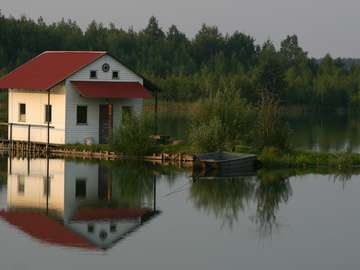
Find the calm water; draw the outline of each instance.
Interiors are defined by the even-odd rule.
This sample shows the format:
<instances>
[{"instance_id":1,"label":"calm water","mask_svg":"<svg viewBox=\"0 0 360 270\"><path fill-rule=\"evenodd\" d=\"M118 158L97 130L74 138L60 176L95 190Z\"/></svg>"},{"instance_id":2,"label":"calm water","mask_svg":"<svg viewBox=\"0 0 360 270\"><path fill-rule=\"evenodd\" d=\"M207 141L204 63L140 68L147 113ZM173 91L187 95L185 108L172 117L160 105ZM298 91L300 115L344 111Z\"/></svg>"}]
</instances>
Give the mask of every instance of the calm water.
<instances>
[{"instance_id":1,"label":"calm water","mask_svg":"<svg viewBox=\"0 0 360 270\"><path fill-rule=\"evenodd\" d=\"M345 114L331 113L308 113L304 115L289 116L287 120L291 131L291 140L293 147L301 149L329 152L330 151L344 151L351 150L355 152L360 152L360 113L350 113ZM160 121L160 130L163 134L167 134L177 138L187 140L187 131L190 125L190 113L168 112L160 115L159 119Z\"/></svg>"},{"instance_id":2,"label":"calm water","mask_svg":"<svg viewBox=\"0 0 360 270\"><path fill-rule=\"evenodd\" d=\"M359 269L358 248L360 241L360 215L358 210L360 187L360 175L342 176L311 174L299 171L297 177L294 172L282 171L260 171L254 176L231 179L206 180L202 179L193 182L189 172L165 167L155 167L147 164L128 162L86 162L57 159L18 159L3 158L0 162L1 173L0 178L0 269L203 269Z\"/></svg>"}]
</instances>

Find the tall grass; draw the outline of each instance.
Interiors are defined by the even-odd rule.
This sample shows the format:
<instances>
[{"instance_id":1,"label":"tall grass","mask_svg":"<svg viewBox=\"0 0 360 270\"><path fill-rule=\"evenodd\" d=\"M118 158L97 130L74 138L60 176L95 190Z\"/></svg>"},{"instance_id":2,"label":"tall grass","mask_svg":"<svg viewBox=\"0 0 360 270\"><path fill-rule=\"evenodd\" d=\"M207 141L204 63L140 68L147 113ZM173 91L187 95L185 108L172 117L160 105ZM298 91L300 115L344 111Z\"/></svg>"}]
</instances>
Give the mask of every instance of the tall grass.
<instances>
[{"instance_id":1,"label":"tall grass","mask_svg":"<svg viewBox=\"0 0 360 270\"><path fill-rule=\"evenodd\" d=\"M290 148L289 140L290 134L290 130L283 118L284 114L278 98L273 95L269 93L263 92L261 96L260 102L255 106L256 116L255 124L251 132L252 133L251 140L253 146L257 149L261 150L267 147L274 147L282 150L286 149L286 150Z\"/></svg>"},{"instance_id":2,"label":"tall grass","mask_svg":"<svg viewBox=\"0 0 360 270\"><path fill-rule=\"evenodd\" d=\"M253 112L248 104L242 99L240 97L237 91L225 88L217 91L208 98L204 99L199 103L198 112L193 117L190 132L190 140L195 150L202 152L206 151L229 150L234 149L236 145L242 144L248 140L247 135L253 119Z\"/></svg>"},{"instance_id":3,"label":"tall grass","mask_svg":"<svg viewBox=\"0 0 360 270\"><path fill-rule=\"evenodd\" d=\"M153 141L150 137L154 130L154 124L153 117L147 114L143 114L139 116L129 116L123 119L118 129L114 131L113 139L112 137L111 141L111 145L114 150L123 154L133 156L139 156L149 154L152 150L154 146Z\"/></svg>"},{"instance_id":4,"label":"tall grass","mask_svg":"<svg viewBox=\"0 0 360 270\"><path fill-rule=\"evenodd\" d=\"M239 91L231 89L218 90L208 98L201 101L199 105L198 112L194 115L191 127L190 135L190 139L195 149L199 151L234 150L240 145L250 145L253 149L261 150L267 147L274 147L282 150L289 149L289 129L284 120L282 108L277 97L265 92L262 93L260 102L256 105L247 104L239 95Z\"/></svg>"}]
</instances>

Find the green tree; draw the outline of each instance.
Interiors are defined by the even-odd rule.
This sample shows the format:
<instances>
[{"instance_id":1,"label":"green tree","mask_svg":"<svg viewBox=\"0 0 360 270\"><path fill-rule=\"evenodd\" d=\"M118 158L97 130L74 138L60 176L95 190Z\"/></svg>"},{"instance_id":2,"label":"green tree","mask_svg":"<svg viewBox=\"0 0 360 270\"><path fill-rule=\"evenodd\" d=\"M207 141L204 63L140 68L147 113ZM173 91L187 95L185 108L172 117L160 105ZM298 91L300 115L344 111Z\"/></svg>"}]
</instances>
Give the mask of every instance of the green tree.
<instances>
[{"instance_id":1,"label":"green tree","mask_svg":"<svg viewBox=\"0 0 360 270\"><path fill-rule=\"evenodd\" d=\"M240 65L247 70L254 66L257 60L259 47L255 45L255 39L250 36L237 31L227 38L226 45L226 49L225 54L231 62L231 66ZM239 68L236 68L237 72Z\"/></svg>"},{"instance_id":2,"label":"green tree","mask_svg":"<svg viewBox=\"0 0 360 270\"><path fill-rule=\"evenodd\" d=\"M224 39L222 35L216 26L208 26L205 24L203 24L201 29L196 35L193 41L193 57L196 59L198 66L206 65L209 61L213 59L214 56L224 49Z\"/></svg>"},{"instance_id":3,"label":"green tree","mask_svg":"<svg viewBox=\"0 0 360 270\"><path fill-rule=\"evenodd\" d=\"M156 40L159 40L165 38L165 35L161 28L159 26L158 21L155 16L151 16L148 23L147 27L143 30L143 33L147 36Z\"/></svg>"},{"instance_id":4,"label":"green tree","mask_svg":"<svg viewBox=\"0 0 360 270\"><path fill-rule=\"evenodd\" d=\"M277 96L281 99L284 95L284 92L286 88L285 73L285 67L274 46L271 41L267 41L263 46L260 54L259 61L258 65L255 70L255 75L257 83L257 87L262 91L270 93Z\"/></svg>"},{"instance_id":5,"label":"green tree","mask_svg":"<svg viewBox=\"0 0 360 270\"><path fill-rule=\"evenodd\" d=\"M293 66L298 65L302 60L307 58L307 53L303 51L303 49L299 46L298 41L298 37L295 35L290 35L292 36L287 36L281 43L280 54L284 59L287 68L289 68Z\"/></svg>"}]
</instances>

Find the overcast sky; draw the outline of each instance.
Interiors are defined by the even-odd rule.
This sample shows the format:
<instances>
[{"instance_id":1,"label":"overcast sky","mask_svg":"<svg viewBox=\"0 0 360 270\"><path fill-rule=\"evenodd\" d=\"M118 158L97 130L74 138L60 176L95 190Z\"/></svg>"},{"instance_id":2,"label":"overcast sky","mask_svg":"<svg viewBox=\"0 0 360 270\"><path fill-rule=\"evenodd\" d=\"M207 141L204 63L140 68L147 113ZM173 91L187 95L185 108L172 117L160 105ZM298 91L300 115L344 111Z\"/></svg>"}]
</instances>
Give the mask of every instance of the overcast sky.
<instances>
[{"instance_id":1,"label":"overcast sky","mask_svg":"<svg viewBox=\"0 0 360 270\"><path fill-rule=\"evenodd\" d=\"M165 30L172 24L177 25L179 29L191 37L198 31L202 23L218 26L220 31L224 33L231 33L237 30L251 34L259 44L270 37L277 45L288 34L297 34L301 45L311 56L320 57L327 53L335 57L353 57L360 58L360 0L217 0L115 0L1 0L0 7L2 14L17 16L24 15L35 19L41 16L48 22L59 21L62 17L76 20L83 29L92 19L105 24L114 22L116 26L126 28L132 25L136 31L145 27L151 15L155 15L158 19L161 26Z\"/></svg>"}]
</instances>

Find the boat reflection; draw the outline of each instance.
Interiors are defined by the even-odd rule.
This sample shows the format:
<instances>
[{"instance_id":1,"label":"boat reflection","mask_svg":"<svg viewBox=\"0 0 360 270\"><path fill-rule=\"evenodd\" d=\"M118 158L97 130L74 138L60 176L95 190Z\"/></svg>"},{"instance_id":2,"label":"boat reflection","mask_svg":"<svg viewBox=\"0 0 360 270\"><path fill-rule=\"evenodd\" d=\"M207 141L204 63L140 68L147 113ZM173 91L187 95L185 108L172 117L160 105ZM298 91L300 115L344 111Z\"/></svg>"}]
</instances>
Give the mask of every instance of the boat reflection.
<instances>
[{"instance_id":1,"label":"boat reflection","mask_svg":"<svg viewBox=\"0 0 360 270\"><path fill-rule=\"evenodd\" d=\"M156 180L152 170L145 168L141 169L143 164L111 164L88 163L57 159L22 159L8 158L7 190L7 207L0 212L0 217L29 235L44 242L69 247L76 247L90 249L107 249L160 213L156 208Z\"/></svg>"}]
</instances>

